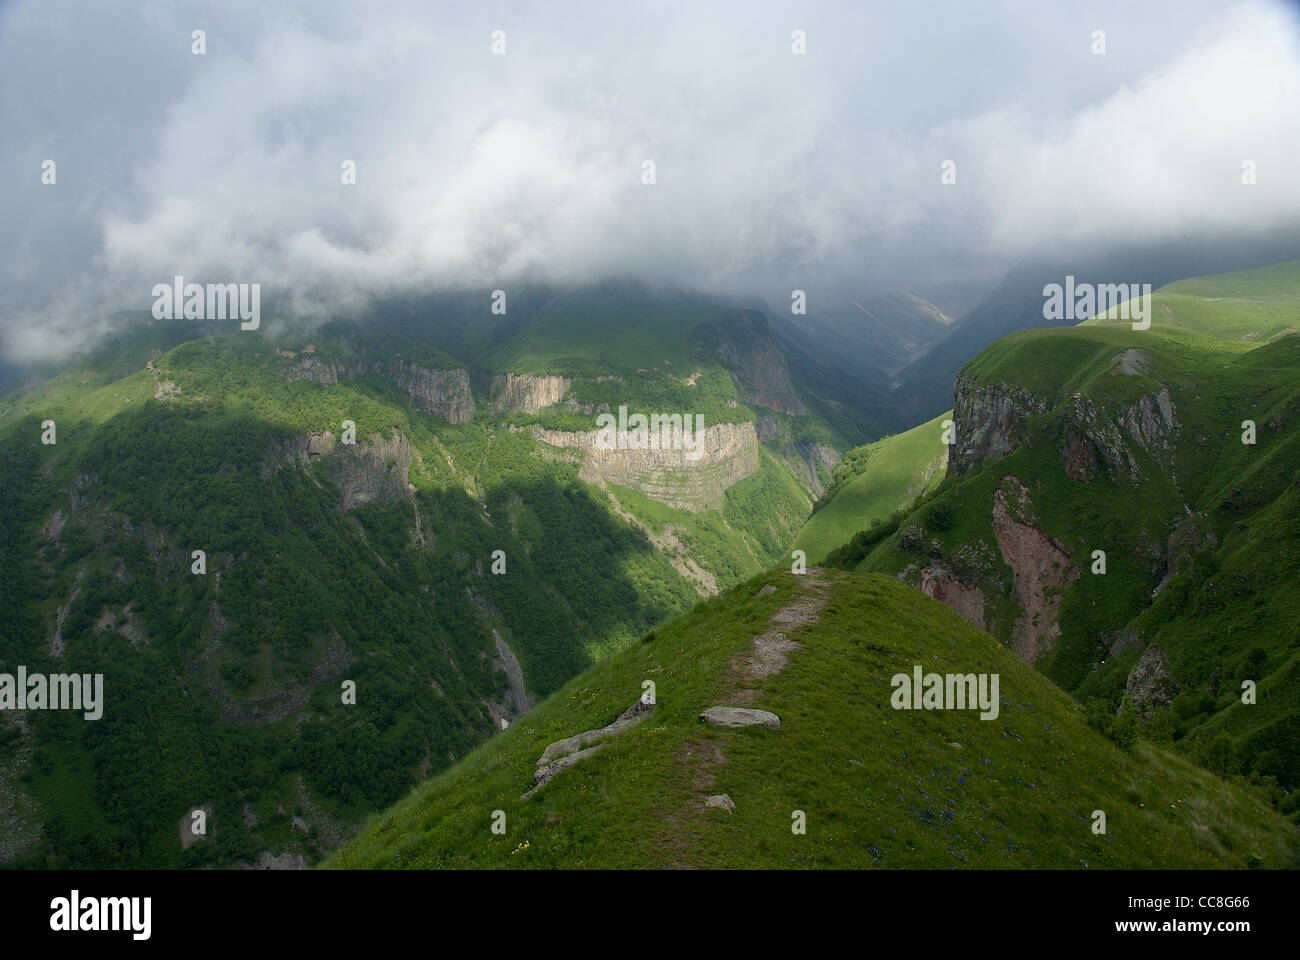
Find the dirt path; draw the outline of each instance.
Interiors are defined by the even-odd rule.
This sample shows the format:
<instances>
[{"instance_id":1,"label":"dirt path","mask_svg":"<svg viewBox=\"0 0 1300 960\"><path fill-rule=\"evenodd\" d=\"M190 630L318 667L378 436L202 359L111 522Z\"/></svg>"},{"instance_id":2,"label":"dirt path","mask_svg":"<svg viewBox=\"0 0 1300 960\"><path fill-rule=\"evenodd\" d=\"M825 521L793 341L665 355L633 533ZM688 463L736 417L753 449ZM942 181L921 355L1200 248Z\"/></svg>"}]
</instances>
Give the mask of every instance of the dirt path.
<instances>
[{"instance_id":1,"label":"dirt path","mask_svg":"<svg viewBox=\"0 0 1300 960\"><path fill-rule=\"evenodd\" d=\"M813 567L800 577L799 587L794 597L769 617L767 629L755 636L749 646L732 657L721 679L715 703L736 706L750 706L761 696L767 679L779 673L787 664L789 655L803 645L792 638L801 630L815 623L830 597L833 583L822 568ZM668 866L675 868L692 867L689 848L681 836L680 825L689 819L705 815L704 797L714 786L718 769L726 764L725 739L712 738L684 741L677 749L674 759L675 776L688 785L693 795L685 808L663 813L667 828L662 850Z\"/></svg>"},{"instance_id":2,"label":"dirt path","mask_svg":"<svg viewBox=\"0 0 1300 960\"><path fill-rule=\"evenodd\" d=\"M815 622L829 598L831 584L821 568L814 567L803 575L799 590L793 598L769 617L769 628L755 637L748 649L739 653L730 660L724 682L722 698L728 705L749 706L763 693L763 680L780 672L788 661L788 655L802 646L789 635Z\"/></svg>"}]
</instances>

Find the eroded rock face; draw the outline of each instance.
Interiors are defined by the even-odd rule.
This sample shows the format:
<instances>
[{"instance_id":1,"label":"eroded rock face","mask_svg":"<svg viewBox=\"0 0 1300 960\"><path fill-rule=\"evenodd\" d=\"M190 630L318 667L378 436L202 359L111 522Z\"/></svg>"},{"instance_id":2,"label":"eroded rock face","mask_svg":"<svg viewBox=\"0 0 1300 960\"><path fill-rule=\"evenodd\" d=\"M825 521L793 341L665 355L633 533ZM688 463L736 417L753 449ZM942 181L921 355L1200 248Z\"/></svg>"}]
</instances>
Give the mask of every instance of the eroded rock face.
<instances>
[{"instance_id":1,"label":"eroded rock face","mask_svg":"<svg viewBox=\"0 0 1300 960\"><path fill-rule=\"evenodd\" d=\"M291 351L277 350L277 354L291 360L284 377L289 380L309 380L326 386L364 376L369 368L363 360L348 360L326 359L312 352L296 354Z\"/></svg>"},{"instance_id":2,"label":"eroded rock face","mask_svg":"<svg viewBox=\"0 0 1300 960\"><path fill-rule=\"evenodd\" d=\"M1176 412L1167 388L1162 386L1159 392L1145 396L1122 412L1119 419L1121 424L1135 441L1159 462L1166 463L1172 454L1174 434L1177 428Z\"/></svg>"},{"instance_id":3,"label":"eroded rock face","mask_svg":"<svg viewBox=\"0 0 1300 960\"><path fill-rule=\"evenodd\" d=\"M1046 412L1047 404L1045 399L1020 386L1003 382L988 384L979 384L963 372L955 380L953 445L950 450L949 469L959 475L968 472L987 460L995 460L1007 456L1024 440L1029 416Z\"/></svg>"},{"instance_id":4,"label":"eroded rock face","mask_svg":"<svg viewBox=\"0 0 1300 960\"><path fill-rule=\"evenodd\" d=\"M473 417L475 409L467 370L459 368L432 369L404 360L375 363L375 371L386 377L412 397L422 411L439 417L452 424L466 422Z\"/></svg>"},{"instance_id":5,"label":"eroded rock face","mask_svg":"<svg viewBox=\"0 0 1300 960\"><path fill-rule=\"evenodd\" d=\"M921 570L919 586L925 594L943 603L959 615L982 630L987 629L985 618L985 596L979 588L962 582L943 564L930 564Z\"/></svg>"},{"instance_id":6,"label":"eroded rock face","mask_svg":"<svg viewBox=\"0 0 1300 960\"><path fill-rule=\"evenodd\" d=\"M1116 425L1103 419L1096 410L1091 399L1076 392L1068 403L1061 452L1065 474L1077 482L1090 483L1104 469L1113 481L1124 484L1134 484L1139 480L1138 468Z\"/></svg>"},{"instance_id":7,"label":"eroded rock face","mask_svg":"<svg viewBox=\"0 0 1300 960\"><path fill-rule=\"evenodd\" d=\"M371 502L387 503L410 498L408 476L413 454L410 438L394 433L386 440L376 439L365 445L337 444L330 455L324 461L327 469L339 487L343 507L346 511Z\"/></svg>"},{"instance_id":8,"label":"eroded rock face","mask_svg":"<svg viewBox=\"0 0 1300 960\"><path fill-rule=\"evenodd\" d=\"M471 420L475 409L467 370L459 368L440 369L430 368L400 358L377 361L370 365L362 360L325 359L314 353L293 354L289 351L277 351L291 361L284 375L290 380L309 380L328 386L361 377L371 372L390 380L414 399L421 410L454 424Z\"/></svg>"},{"instance_id":9,"label":"eroded rock face","mask_svg":"<svg viewBox=\"0 0 1300 960\"><path fill-rule=\"evenodd\" d=\"M808 471L809 483L815 497L819 497L826 491L819 472L819 466L829 477L841 458L839 452L829 445L818 442L798 442L793 446ZM798 477L798 472L792 464L792 470Z\"/></svg>"},{"instance_id":10,"label":"eroded rock face","mask_svg":"<svg viewBox=\"0 0 1300 960\"><path fill-rule=\"evenodd\" d=\"M533 428L534 437L553 446L581 450L585 459L579 473L580 479L590 483L610 482L634 489L653 499L671 506L688 510L721 509L726 489L757 471L759 464L758 441L753 422L725 423L704 427L695 434L695 449L631 449L626 434L621 434L613 447L601 443L603 433L598 430L579 432Z\"/></svg>"},{"instance_id":11,"label":"eroded rock face","mask_svg":"<svg viewBox=\"0 0 1300 960\"><path fill-rule=\"evenodd\" d=\"M491 390L494 398L493 404L497 409L518 410L532 415L560 401L572 385L572 380L568 377L507 373L495 375L491 382Z\"/></svg>"},{"instance_id":12,"label":"eroded rock face","mask_svg":"<svg viewBox=\"0 0 1300 960\"><path fill-rule=\"evenodd\" d=\"M1035 525L1018 519L1028 507L1028 490L1014 477L1004 477L1015 503L1009 502L1007 485L994 492L993 529L1005 562L1013 570L1013 586L1023 612L1014 625L1011 638L1014 651L1024 660L1031 663L1050 647L1061 631L1058 619L1063 590L1077 579L1080 573L1078 566L1071 566L1069 554L1056 542Z\"/></svg>"},{"instance_id":13,"label":"eroded rock face","mask_svg":"<svg viewBox=\"0 0 1300 960\"><path fill-rule=\"evenodd\" d=\"M279 448L270 452L262 468L262 477L268 477L281 468L292 463L306 464L320 461L339 487L343 509L349 510L366 503L376 502L385 503L411 498L408 479L413 453L410 437L394 432L386 440L375 437L363 444L342 444L331 431L322 431L292 438Z\"/></svg>"},{"instance_id":14,"label":"eroded rock face","mask_svg":"<svg viewBox=\"0 0 1300 960\"><path fill-rule=\"evenodd\" d=\"M1138 662L1130 672L1126 686L1127 698L1143 717L1149 717L1156 708L1170 705L1178 688L1170 670L1167 658L1157 646L1151 645L1146 648Z\"/></svg>"}]
</instances>

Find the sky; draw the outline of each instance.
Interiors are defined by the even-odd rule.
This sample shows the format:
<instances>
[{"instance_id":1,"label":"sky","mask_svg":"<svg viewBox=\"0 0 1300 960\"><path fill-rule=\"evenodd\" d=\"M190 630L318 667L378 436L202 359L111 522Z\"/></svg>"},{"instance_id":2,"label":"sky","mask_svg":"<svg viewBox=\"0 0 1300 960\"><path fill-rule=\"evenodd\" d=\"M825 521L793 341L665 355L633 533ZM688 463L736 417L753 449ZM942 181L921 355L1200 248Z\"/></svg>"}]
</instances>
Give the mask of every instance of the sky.
<instances>
[{"instance_id":1,"label":"sky","mask_svg":"<svg viewBox=\"0 0 1300 960\"><path fill-rule=\"evenodd\" d=\"M811 302L994 278L1034 251L1165 240L1199 233L1264 231L1300 225L1300 20L1295 3L1192 0L909 2L383 2L148 2L0 0L0 355L15 362L57 359L102 337L126 310L150 310L156 282L254 282L285 311L308 319L357 310L369 297L450 287L503 288L533 281L566 284L629 276L781 302L802 288ZM343 183L344 163L355 164L355 183Z\"/></svg>"}]
</instances>

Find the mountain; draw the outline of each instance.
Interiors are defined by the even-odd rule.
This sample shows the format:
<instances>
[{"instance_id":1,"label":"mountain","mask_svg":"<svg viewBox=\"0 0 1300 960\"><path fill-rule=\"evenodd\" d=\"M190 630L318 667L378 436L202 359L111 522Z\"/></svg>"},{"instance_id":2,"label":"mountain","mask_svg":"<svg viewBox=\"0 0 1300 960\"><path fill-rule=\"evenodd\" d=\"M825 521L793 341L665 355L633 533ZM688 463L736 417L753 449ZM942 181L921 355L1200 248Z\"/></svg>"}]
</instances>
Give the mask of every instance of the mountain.
<instances>
[{"instance_id":1,"label":"mountain","mask_svg":"<svg viewBox=\"0 0 1300 960\"><path fill-rule=\"evenodd\" d=\"M312 862L341 840L361 817L394 801L413 784L453 763L584 669L696 602L779 562L843 451L864 440L857 411L807 391L759 311L634 285L610 284L578 290L521 290L498 316L488 292L382 301L364 314L303 331L269 317L258 332L220 332L212 325L130 317L124 333L62 370L27 376L0 403L4 602L0 673L103 675L103 719L57 710L0 713L0 862L32 866L269 866ZM668 432L600 431L601 415L619 415L664 416ZM199 841L186 832L194 811L205 810L212 830Z\"/></svg>"},{"instance_id":2,"label":"mountain","mask_svg":"<svg viewBox=\"0 0 1300 960\"><path fill-rule=\"evenodd\" d=\"M909 507L914 500L942 481L947 466L948 450L944 434L944 423L950 420L951 412L947 412L912 429L850 450L835 467L829 487L813 507L813 512L792 543L792 549L803 549L812 562L819 562L832 550L842 545L858 531L875 522L883 522L892 515Z\"/></svg>"},{"instance_id":3,"label":"mountain","mask_svg":"<svg viewBox=\"0 0 1300 960\"><path fill-rule=\"evenodd\" d=\"M326 864L338 868L1007 868L1294 866L1297 830L1245 788L1226 783L1165 749L1145 743L1123 750L1087 726L1082 710L1042 675L943 606L892 578L810 569L805 576L771 572L714 597L571 681L520 722L371 821ZM917 666L928 672L998 678L996 718L982 719L979 709L894 710L897 673L909 683ZM702 721L720 706L767 712L769 725L729 726Z\"/></svg>"},{"instance_id":4,"label":"mountain","mask_svg":"<svg viewBox=\"0 0 1300 960\"><path fill-rule=\"evenodd\" d=\"M1300 260L1268 268L1188 280L1155 291L1150 330L1112 316L1073 327L1026 331L1001 339L966 365L956 381L953 437L946 478L906 515L861 534L827 560L837 566L899 576L991 633L1093 709L1104 726L1131 709L1214 767L1274 784L1285 810L1300 812L1300 687L1295 583L1300 582L1300 481L1296 425L1300 409Z\"/></svg>"},{"instance_id":5,"label":"mountain","mask_svg":"<svg viewBox=\"0 0 1300 960\"><path fill-rule=\"evenodd\" d=\"M888 391L891 376L943 340L949 333L954 319L930 301L910 291L857 299L833 300L823 305L815 301L808 315L792 315L788 309L772 311L776 332L817 356L831 358L847 373L864 383Z\"/></svg>"},{"instance_id":6,"label":"mountain","mask_svg":"<svg viewBox=\"0 0 1300 960\"><path fill-rule=\"evenodd\" d=\"M1300 257L1300 237L1288 234L1263 238L1184 239L1154 246L1119 245L1094 253L1036 257L1017 266L984 300L957 320L946 337L895 375L892 385L894 402L906 423L920 423L953 406L952 383L968 361L1000 338L1022 330L1076 323L1075 319L1049 320L1044 317L1044 286L1064 283L1067 276L1088 284L1149 283L1153 289L1212 271L1240 270Z\"/></svg>"}]
</instances>

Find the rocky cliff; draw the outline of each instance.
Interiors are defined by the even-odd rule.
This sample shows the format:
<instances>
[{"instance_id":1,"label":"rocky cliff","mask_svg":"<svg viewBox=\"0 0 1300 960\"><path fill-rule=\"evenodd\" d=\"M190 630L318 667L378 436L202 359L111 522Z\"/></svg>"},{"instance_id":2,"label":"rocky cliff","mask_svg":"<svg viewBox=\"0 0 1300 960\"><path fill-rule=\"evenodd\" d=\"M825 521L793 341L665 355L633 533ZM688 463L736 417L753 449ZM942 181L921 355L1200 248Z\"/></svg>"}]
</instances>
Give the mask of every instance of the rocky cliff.
<instances>
[{"instance_id":1,"label":"rocky cliff","mask_svg":"<svg viewBox=\"0 0 1300 960\"><path fill-rule=\"evenodd\" d=\"M722 509L726 489L757 471L759 466L759 443L753 422L723 423L705 427L697 432L694 452L683 449L632 449L626 433L618 434L618 442L612 446L602 443L602 431L562 431L533 428L533 436L551 446L582 451L583 461L579 476L586 482L597 483L610 482L634 489L653 499L671 506L687 510Z\"/></svg>"},{"instance_id":2,"label":"rocky cliff","mask_svg":"<svg viewBox=\"0 0 1300 960\"><path fill-rule=\"evenodd\" d=\"M959 475L971 471L986 460L999 459L1009 454L1025 438L1029 416L1046 412L1048 408L1046 399L1020 386L1004 382L981 384L964 373L958 375L954 386L953 441L949 459L949 470Z\"/></svg>"},{"instance_id":3,"label":"rocky cliff","mask_svg":"<svg viewBox=\"0 0 1300 960\"><path fill-rule=\"evenodd\" d=\"M290 362L284 376L290 380L310 380L327 386L364 376L370 371L389 380L413 398L421 410L455 424L471 420L475 409L467 370L460 368L431 368L400 358L376 361L369 365L362 359L328 359L307 351L297 355L290 351L276 351Z\"/></svg>"},{"instance_id":4,"label":"rocky cliff","mask_svg":"<svg viewBox=\"0 0 1300 960\"><path fill-rule=\"evenodd\" d=\"M327 386L363 376L368 372L367 364L362 360L327 359L311 353L296 354L290 351L277 351L282 357L292 360L284 376L289 380L309 380Z\"/></svg>"},{"instance_id":5,"label":"rocky cliff","mask_svg":"<svg viewBox=\"0 0 1300 960\"><path fill-rule=\"evenodd\" d=\"M321 431L293 438L277 449L270 452L262 470L263 476L269 476L279 469L293 463L305 464L321 462L339 488L341 506L345 511L370 502L392 502L411 497L408 479L413 453L410 437L394 432L386 440L375 436L366 444L341 444L331 431Z\"/></svg>"},{"instance_id":6,"label":"rocky cliff","mask_svg":"<svg viewBox=\"0 0 1300 960\"><path fill-rule=\"evenodd\" d=\"M1140 449L1162 466L1171 468L1178 429L1177 413L1166 384L1106 416L1086 393L1076 392L1054 407L1064 413L1059 426L1060 455L1065 474L1077 482L1089 483L1103 471L1116 483L1132 485L1139 481L1139 468L1133 452ZM1028 419L1053 407L1046 398L1015 384L1000 382L981 384L962 373L955 383L954 432L949 468L957 475L968 473L986 461L1004 458L1026 439ZM1135 375L1146 371L1134 367L1128 351L1117 356L1112 373Z\"/></svg>"},{"instance_id":7,"label":"rocky cliff","mask_svg":"<svg viewBox=\"0 0 1300 960\"><path fill-rule=\"evenodd\" d=\"M468 372L463 368L431 369L409 361L399 359L385 362L377 362L374 366L375 372L390 380L414 399L421 410L455 425L472 419L475 409Z\"/></svg>"},{"instance_id":8,"label":"rocky cliff","mask_svg":"<svg viewBox=\"0 0 1300 960\"><path fill-rule=\"evenodd\" d=\"M572 384L570 377L506 373L494 375L491 380L491 392L496 409L517 410L533 415L561 400Z\"/></svg>"}]
</instances>

